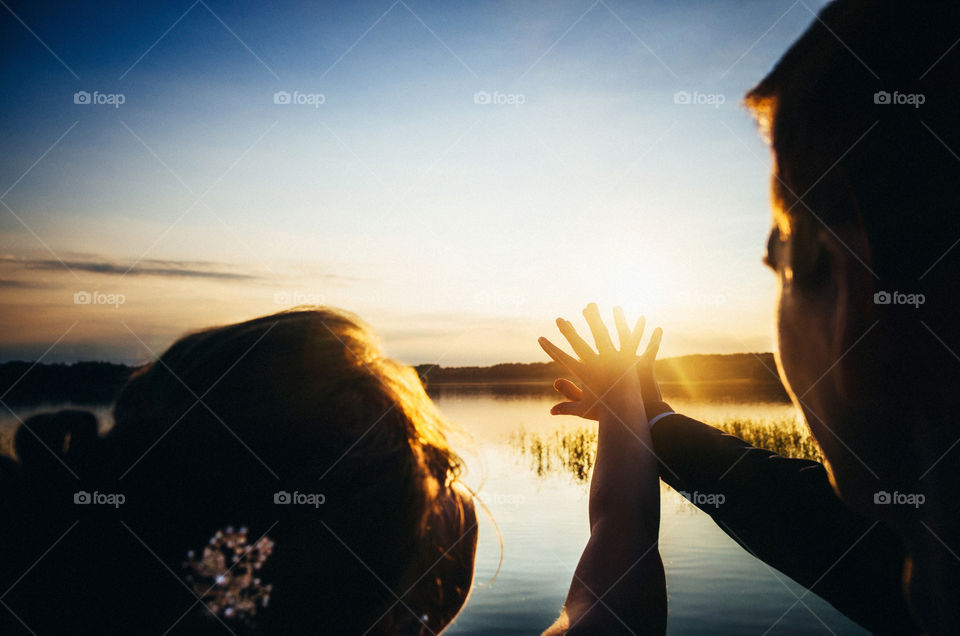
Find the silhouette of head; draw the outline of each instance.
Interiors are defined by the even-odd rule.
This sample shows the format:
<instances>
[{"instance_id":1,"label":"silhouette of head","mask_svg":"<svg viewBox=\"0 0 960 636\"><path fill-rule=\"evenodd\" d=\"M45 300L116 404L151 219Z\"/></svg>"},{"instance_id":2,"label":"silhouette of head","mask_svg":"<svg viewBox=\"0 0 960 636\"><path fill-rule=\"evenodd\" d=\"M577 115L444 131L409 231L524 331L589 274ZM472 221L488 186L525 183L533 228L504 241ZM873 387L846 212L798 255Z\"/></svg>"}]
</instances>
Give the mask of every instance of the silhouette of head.
<instances>
[{"instance_id":1,"label":"silhouette of head","mask_svg":"<svg viewBox=\"0 0 960 636\"><path fill-rule=\"evenodd\" d=\"M842 0L829 4L768 75L745 97L772 146L775 163L773 179L774 222L768 245L767 263L776 271L780 287L777 322L781 373L825 454L836 489L851 504L879 515L872 493L885 487L915 487L945 439L956 435L931 422L954 408L959 364L953 352L960 346L955 318L960 251L950 249L960 237L960 117L960 56L953 47L960 27L960 9L955 3Z\"/></svg>"},{"instance_id":2,"label":"silhouette of head","mask_svg":"<svg viewBox=\"0 0 960 636\"><path fill-rule=\"evenodd\" d=\"M239 633L368 633L413 634L439 632L461 609L471 586L476 538L476 516L472 501L456 480L461 462L448 444L449 428L424 392L416 372L383 356L372 331L357 318L330 308L287 312L188 335L131 378L115 405L113 430L99 440L86 412L61 413L27 421L59 456L53 457L28 430L17 431L20 466L6 465L5 501L22 524L2 529L23 554L3 569L10 583L76 519L80 519L56 547L5 599L30 626L139 632L144 625L188 633L223 631L223 622ZM268 606L255 598L248 613L228 595L232 584L213 575L208 595L203 581L187 581L211 538L223 544L243 526L251 546L263 535L273 544L259 569L236 565L227 578L270 597ZM74 505L75 492L123 494L122 506ZM49 611L50 594L62 607ZM240 578L249 568L257 582Z\"/></svg>"}]
</instances>

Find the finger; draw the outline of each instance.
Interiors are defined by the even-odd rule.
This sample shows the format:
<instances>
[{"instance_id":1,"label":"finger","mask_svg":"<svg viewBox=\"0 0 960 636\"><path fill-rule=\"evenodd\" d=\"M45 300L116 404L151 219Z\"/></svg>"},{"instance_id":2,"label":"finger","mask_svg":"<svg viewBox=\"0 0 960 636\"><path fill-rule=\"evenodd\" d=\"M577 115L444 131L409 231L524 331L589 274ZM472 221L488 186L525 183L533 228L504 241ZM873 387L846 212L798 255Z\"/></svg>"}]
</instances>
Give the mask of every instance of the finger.
<instances>
[{"instance_id":1,"label":"finger","mask_svg":"<svg viewBox=\"0 0 960 636\"><path fill-rule=\"evenodd\" d=\"M554 388L566 398L573 401L580 401L583 397L583 392L575 383L563 378L555 380Z\"/></svg>"},{"instance_id":2,"label":"finger","mask_svg":"<svg viewBox=\"0 0 960 636\"><path fill-rule=\"evenodd\" d=\"M585 411L582 403L578 402L562 402L553 406L550 410L550 415L565 415L582 416Z\"/></svg>"},{"instance_id":3,"label":"finger","mask_svg":"<svg viewBox=\"0 0 960 636\"><path fill-rule=\"evenodd\" d=\"M651 339L642 357L646 360L650 360L651 361L655 359L658 353L662 338L663 331L659 327L654 330Z\"/></svg>"},{"instance_id":4,"label":"finger","mask_svg":"<svg viewBox=\"0 0 960 636\"><path fill-rule=\"evenodd\" d=\"M583 314L593 335L599 355L613 352L614 348L607 328L603 322L598 308L595 303L591 303L583 310Z\"/></svg>"},{"instance_id":5,"label":"finger","mask_svg":"<svg viewBox=\"0 0 960 636\"><path fill-rule=\"evenodd\" d=\"M585 361L596 357L597 355L589 345L578 333L572 323L562 318L558 318L556 323L562 334L570 344L574 351L581 359Z\"/></svg>"},{"instance_id":6,"label":"finger","mask_svg":"<svg viewBox=\"0 0 960 636\"><path fill-rule=\"evenodd\" d=\"M635 353L640 344L646 325L646 320L644 316L640 316L637 320L631 334L631 353Z\"/></svg>"},{"instance_id":7,"label":"finger","mask_svg":"<svg viewBox=\"0 0 960 636\"><path fill-rule=\"evenodd\" d=\"M557 347L545 337L542 337L537 340L541 346L550 357L565 368L579 377L582 364L577 360Z\"/></svg>"},{"instance_id":8,"label":"finger","mask_svg":"<svg viewBox=\"0 0 960 636\"><path fill-rule=\"evenodd\" d=\"M614 316L614 320L618 336L621 351L627 350L631 341L632 334L627 324L623 308L618 306L614 308L613 312Z\"/></svg>"}]
</instances>

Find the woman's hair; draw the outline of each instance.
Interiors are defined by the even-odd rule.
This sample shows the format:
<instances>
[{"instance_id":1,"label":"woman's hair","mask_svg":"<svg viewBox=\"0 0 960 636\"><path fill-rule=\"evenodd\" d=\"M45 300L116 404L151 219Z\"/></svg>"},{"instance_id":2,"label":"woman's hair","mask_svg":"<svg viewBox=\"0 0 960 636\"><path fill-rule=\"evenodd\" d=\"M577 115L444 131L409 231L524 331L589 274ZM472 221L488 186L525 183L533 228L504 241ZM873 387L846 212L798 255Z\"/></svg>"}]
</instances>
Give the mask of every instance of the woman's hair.
<instances>
[{"instance_id":1,"label":"woman's hair","mask_svg":"<svg viewBox=\"0 0 960 636\"><path fill-rule=\"evenodd\" d=\"M131 378L115 404L113 429L98 439L96 418L84 411L67 411L30 418L15 434L17 461L7 460L0 467L4 511L0 586L11 591L1 600L13 610L0 620L19 628L14 612L29 626L136 632L148 625L163 632L170 624L187 633L223 630L222 620L234 631L345 633L438 633L459 612L471 585L477 523L472 503L455 484L462 463L447 441L450 429L427 396L415 371L383 356L373 331L353 315L328 308L286 312L187 335ZM240 558L232 568L228 551L222 578L201 565L232 537ZM245 540L267 554L255 571L242 552Z\"/></svg>"}]
</instances>

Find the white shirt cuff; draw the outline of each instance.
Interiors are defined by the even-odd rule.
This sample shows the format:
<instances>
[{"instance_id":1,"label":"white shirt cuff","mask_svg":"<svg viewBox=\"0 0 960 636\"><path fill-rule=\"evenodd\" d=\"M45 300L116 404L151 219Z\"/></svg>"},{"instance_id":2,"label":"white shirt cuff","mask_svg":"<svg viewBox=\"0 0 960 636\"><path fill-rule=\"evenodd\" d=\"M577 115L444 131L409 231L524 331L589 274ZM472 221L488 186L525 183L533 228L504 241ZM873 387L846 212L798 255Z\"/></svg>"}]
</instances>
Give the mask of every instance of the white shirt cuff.
<instances>
[{"instance_id":1,"label":"white shirt cuff","mask_svg":"<svg viewBox=\"0 0 960 636\"><path fill-rule=\"evenodd\" d=\"M668 412L661 413L652 418L649 422L649 427L652 428L656 423L662 419L667 416L677 414L673 411L666 411Z\"/></svg>"}]
</instances>

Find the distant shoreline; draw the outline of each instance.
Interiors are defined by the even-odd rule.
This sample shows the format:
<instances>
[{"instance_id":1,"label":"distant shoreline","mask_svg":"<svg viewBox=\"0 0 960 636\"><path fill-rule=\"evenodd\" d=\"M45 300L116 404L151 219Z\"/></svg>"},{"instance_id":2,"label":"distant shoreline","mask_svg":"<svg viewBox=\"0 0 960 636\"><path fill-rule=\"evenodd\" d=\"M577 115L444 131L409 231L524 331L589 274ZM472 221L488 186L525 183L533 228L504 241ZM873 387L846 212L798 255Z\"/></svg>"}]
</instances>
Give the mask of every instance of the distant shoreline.
<instances>
[{"instance_id":1,"label":"distant shoreline","mask_svg":"<svg viewBox=\"0 0 960 636\"><path fill-rule=\"evenodd\" d=\"M719 354L698 354L658 360L655 364L655 373L661 385L674 384L678 385L740 382L751 384L781 384L772 352L759 353ZM414 367L427 385L436 384L498 382L528 383L535 382L552 382L555 378L568 376L566 370L554 362L537 363L504 363L483 367L443 367L439 365L424 364Z\"/></svg>"},{"instance_id":2,"label":"distant shoreline","mask_svg":"<svg viewBox=\"0 0 960 636\"><path fill-rule=\"evenodd\" d=\"M655 371L665 397L752 399L787 401L787 395L778 378L773 353L743 353L739 354L700 354L657 360ZM138 367L106 362L78 362L70 364L56 364L11 361L0 364L0 395L4 395L4 402L11 406L26 407L44 404L107 404L115 400L128 378ZM503 363L489 366L445 367L434 364L422 364L414 367L431 393L458 388L477 389L487 386L506 392L512 387L522 393L552 391L551 385L557 377L569 377L564 369L551 362L537 363Z\"/></svg>"}]
</instances>

